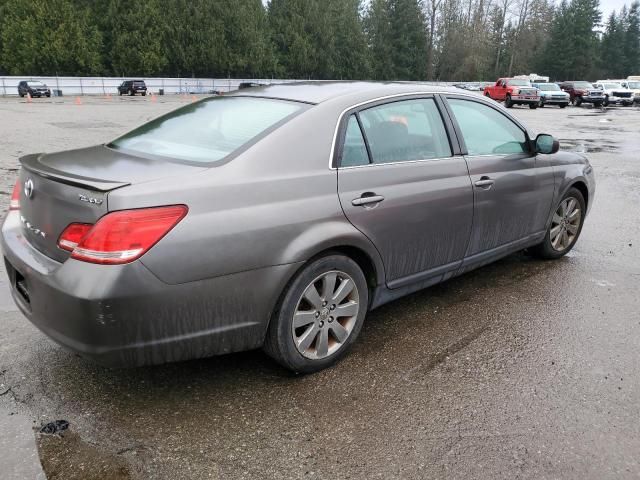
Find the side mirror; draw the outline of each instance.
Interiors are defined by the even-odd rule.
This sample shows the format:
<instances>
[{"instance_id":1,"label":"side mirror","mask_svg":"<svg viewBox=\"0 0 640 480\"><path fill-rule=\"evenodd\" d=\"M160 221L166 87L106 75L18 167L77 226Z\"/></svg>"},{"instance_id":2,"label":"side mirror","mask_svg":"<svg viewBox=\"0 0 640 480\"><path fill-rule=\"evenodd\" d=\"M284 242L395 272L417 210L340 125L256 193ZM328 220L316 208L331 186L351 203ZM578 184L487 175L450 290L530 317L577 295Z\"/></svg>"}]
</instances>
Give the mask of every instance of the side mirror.
<instances>
[{"instance_id":1,"label":"side mirror","mask_svg":"<svg viewBox=\"0 0 640 480\"><path fill-rule=\"evenodd\" d=\"M536 153L547 154L553 154L559 151L559 141L555 140L553 136L546 134L539 134L536 139L535 144L536 149Z\"/></svg>"}]
</instances>

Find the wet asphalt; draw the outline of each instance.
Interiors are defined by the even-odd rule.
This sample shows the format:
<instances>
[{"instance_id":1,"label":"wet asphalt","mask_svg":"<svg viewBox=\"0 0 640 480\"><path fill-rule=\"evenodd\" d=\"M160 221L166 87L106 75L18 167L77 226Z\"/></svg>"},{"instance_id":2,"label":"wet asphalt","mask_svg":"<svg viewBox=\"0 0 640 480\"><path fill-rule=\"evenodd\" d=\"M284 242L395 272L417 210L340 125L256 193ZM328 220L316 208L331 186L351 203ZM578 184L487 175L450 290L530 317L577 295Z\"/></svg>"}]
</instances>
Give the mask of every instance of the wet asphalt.
<instances>
[{"instance_id":1,"label":"wet asphalt","mask_svg":"<svg viewBox=\"0 0 640 480\"><path fill-rule=\"evenodd\" d=\"M612 479L640 477L640 117L638 108L548 108L541 109L513 108L513 112L535 131L555 134L565 149L584 152L591 160L598 180L595 202L575 249L562 260L542 262L521 253L372 311L351 354L335 367L311 376L298 377L285 372L259 351L142 369L110 370L90 363L59 348L21 316L10 299L4 270L0 279L0 479L97 479L310 478L441 478ZM0 98L0 203L6 210L20 154L59 150L103 142L190 99L176 96L153 102L148 98L83 99L80 106L73 99L24 101ZM70 428L52 436L36 432L41 426L55 420L68 420Z\"/></svg>"}]
</instances>

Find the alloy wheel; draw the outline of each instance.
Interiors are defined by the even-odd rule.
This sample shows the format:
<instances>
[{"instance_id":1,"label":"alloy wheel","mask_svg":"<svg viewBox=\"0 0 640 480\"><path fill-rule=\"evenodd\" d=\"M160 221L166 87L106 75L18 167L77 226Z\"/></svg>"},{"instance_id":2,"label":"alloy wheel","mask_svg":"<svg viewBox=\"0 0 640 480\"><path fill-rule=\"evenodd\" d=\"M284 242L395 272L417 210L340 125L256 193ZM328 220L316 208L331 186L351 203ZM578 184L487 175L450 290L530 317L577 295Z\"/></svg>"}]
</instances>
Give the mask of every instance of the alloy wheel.
<instances>
[{"instance_id":1,"label":"alloy wheel","mask_svg":"<svg viewBox=\"0 0 640 480\"><path fill-rule=\"evenodd\" d=\"M576 239L579 232L582 216L581 205L575 197L567 197L561 202L553 216L550 232L550 239L553 249L557 251L563 251L570 247Z\"/></svg>"},{"instance_id":2,"label":"alloy wheel","mask_svg":"<svg viewBox=\"0 0 640 480\"><path fill-rule=\"evenodd\" d=\"M358 289L353 279L343 271L332 270L317 277L307 286L297 304L292 321L292 334L295 346L300 354L307 358L315 360L325 358L333 354L343 346L353 331L360 308Z\"/></svg>"}]
</instances>

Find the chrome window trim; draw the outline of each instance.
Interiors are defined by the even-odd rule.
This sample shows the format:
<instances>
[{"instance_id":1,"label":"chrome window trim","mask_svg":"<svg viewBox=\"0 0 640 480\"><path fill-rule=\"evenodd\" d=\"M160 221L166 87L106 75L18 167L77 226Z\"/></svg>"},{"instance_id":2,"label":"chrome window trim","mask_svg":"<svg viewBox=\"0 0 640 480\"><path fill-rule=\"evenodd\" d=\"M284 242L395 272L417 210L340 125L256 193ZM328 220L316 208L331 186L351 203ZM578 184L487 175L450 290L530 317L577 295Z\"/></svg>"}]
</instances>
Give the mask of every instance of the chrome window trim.
<instances>
[{"instance_id":1,"label":"chrome window trim","mask_svg":"<svg viewBox=\"0 0 640 480\"><path fill-rule=\"evenodd\" d=\"M427 162L448 160L457 158L464 159L464 155L452 155L447 157L438 157L426 159L411 160L399 161L395 161L380 163L372 163L364 165L357 165L344 167L340 167L339 170L356 169L371 167L379 167L393 165L397 165L419 163L423 163ZM338 168L333 167L332 169L337 170Z\"/></svg>"}]
</instances>

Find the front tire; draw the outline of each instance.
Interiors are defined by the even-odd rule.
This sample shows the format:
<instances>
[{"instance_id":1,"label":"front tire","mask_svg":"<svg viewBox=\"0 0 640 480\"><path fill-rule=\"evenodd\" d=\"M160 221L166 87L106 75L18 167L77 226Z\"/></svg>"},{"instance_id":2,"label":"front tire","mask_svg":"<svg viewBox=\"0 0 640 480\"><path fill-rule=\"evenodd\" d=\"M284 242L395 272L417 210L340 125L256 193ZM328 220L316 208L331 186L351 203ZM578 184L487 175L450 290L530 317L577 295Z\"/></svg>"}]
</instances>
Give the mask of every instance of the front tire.
<instances>
[{"instance_id":1,"label":"front tire","mask_svg":"<svg viewBox=\"0 0 640 480\"><path fill-rule=\"evenodd\" d=\"M603 106L606 107L610 106L609 105L609 97L607 96L605 96L605 98L603 102Z\"/></svg>"},{"instance_id":2,"label":"front tire","mask_svg":"<svg viewBox=\"0 0 640 480\"><path fill-rule=\"evenodd\" d=\"M505 99L505 107L508 108L512 108L513 104L512 100L510 95L507 95Z\"/></svg>"},{"instance_id":3,"label":"front tire","mask_svg":"<svg viewBox=\"0 0 640 480\"><path fill-rule=\"evenodd\" d=\"M557 259L567 254L573 247L577 241L581 232L583 226L586 213L586 203L582 194L577 188L570 188L560 201L553 215L551 223L542 242L531 249L532 253L540 258L547 259Z\"/></svg>"},{"instance_id":4,"label":"front tire","mask_svg":"<svg viewBox=\"0 0 640 480\"><path fill-rule=\"evenodd\" d=\"M538 104L529 104L529 108L532 109L536 109L538 108Z\"/></svg>"},{"instance_id":5,"label":"front tire","mask_svg":"<svg viewBox=\"0 0 640 480\"><path fill-rule=\"evenodd\" d=\"M270 323L264 345L264 351L282 366L297 373L311 373L331 366L344 356L358 336L368 309L369 293L365 277L359 266L348 257L337 254L331 254L312 261L296 274L284 293Z\"/></svg>"},{"instance_id":6,"label":"front tire","mask_svg":"<svg viewBox=\"0 0 640 480\"><path fill-rule=\"evenodd\" d=\"M575 106L580 107L583 102L581 97L576 97L575 102Z\"/></svg>"}]
</instances>

